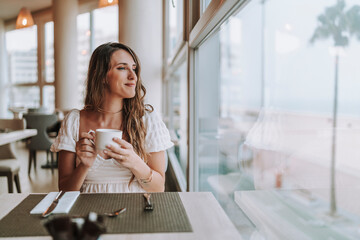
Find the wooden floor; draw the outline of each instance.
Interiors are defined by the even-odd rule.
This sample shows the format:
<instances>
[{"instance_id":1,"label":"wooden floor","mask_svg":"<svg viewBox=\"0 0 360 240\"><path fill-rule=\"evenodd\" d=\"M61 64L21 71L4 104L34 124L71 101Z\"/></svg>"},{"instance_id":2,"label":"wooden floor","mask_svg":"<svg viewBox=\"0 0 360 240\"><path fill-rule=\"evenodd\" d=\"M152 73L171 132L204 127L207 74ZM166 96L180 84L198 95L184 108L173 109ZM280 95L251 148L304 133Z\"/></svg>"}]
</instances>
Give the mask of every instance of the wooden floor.
<instances>
[{"instance_id":1,"label":"wooden floor","mask_svg":"<svg viewBox=\"0 0 360 240\"><path fill-rule=\"evenodd\" d=\"M37 151L37 167L35 171L32 165L31 175L28 175L28 163L29 153L26 147L24 142L19 141L12 145L15 154L18 160L21 164L20 174L19 179L20 177L21 191L24 193L45 193L58 190L58 173L56 168L52 174L50 169L42 169L41 166L46 163L46 151ZM0 193L8 193L7 179L6 177L0 177ZM14 183L14 191L16 194L16 188Z\"/></svg>"}]
</instances>

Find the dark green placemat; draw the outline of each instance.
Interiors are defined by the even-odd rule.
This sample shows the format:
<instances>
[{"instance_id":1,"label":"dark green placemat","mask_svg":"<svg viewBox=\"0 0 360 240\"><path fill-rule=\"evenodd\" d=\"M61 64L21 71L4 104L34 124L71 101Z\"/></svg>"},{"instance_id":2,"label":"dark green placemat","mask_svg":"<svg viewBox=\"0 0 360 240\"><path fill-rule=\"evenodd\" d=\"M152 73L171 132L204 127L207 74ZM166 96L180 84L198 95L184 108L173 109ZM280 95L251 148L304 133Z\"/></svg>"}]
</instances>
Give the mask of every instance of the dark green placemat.
<instances>
[{"instance_id":1,"label":"dark green placemat","mask_svg":"<svg viewBox=\"0 0 360 240\"><path fill-rule=\"evenodd\" d=\"M69 216L85 216L91 211L99 213L109 212L125 206L127 211L114 218L105 217L105 225L108 233L145 233L168 232L192 232L192 228L178 193L174 192L167 192L165 193L152 193L151 200L154 206L154 211L144 211L145 201L142 194L138 193L108 194L81 194L70 211ZM29 195L16 207L0 221L0 237L35 236L42 236L49 235L41 223L41 219L40 215L30 215L29 212L46 195Z\"/></svg>"}]
</instances>

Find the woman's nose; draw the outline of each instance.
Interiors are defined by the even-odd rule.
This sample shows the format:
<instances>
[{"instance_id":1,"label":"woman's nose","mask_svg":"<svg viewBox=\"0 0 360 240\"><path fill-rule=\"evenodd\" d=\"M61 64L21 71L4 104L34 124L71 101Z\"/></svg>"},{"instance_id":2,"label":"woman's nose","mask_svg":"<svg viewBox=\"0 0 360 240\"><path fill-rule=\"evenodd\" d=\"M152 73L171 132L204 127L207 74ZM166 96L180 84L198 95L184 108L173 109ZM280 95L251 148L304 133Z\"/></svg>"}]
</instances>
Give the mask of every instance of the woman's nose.
<instances>
[{"instance_id":1,"label":"woman's nose","mask_svg":"<svg viewBox=\"0 0 360 240\"><path fill-rule=\"evenodd\" d=\"M137 76L136 75L135 71L131 69L129 71L128 78L131 79L136 79Z\"/></svg>"}]
</instances>

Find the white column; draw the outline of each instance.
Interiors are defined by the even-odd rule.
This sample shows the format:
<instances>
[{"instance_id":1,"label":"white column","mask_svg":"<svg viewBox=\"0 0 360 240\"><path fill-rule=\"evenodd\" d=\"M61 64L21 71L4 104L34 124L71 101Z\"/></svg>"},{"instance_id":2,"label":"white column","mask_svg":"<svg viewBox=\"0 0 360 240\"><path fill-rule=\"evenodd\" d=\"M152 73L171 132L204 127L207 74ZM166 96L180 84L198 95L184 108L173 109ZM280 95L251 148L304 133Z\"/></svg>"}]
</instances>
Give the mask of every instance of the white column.
<instances>
[{"instance_id":1,"label":"white column","mask_svg":"<svg viewBox=\"0 0 360 240\"><path fill-rule=\"evenodd\" d=\"M78 0L53 0L54 35L54 47L55 69L55 107L62 110L69 110L73 108L80 108L79 99L78 82L77 55L77 23L76 25L78 10Z\"/></svg>"},{"instance_id":2,"label":"white column","mask_svg":"<svg viewBox=\"0 0 360 240\"><path fill-rule=\"evenodd\" d=\"M7 99L8 94L6 94L6 90L5 86L8 81L7 70L7 66L6 55L7 55L5 43L5 27L4 22L1 18L0 21L0 118L5 118L7 113L8 103L8 97Z\"/></svg>"},{"instance_id":3,"label":"white column","mask_svg":"<svg viewBox=\"0 0 360 240\"><path fill-rule=\"evenodd\" d=\"M119 42L123 43L131 47L136 53L140 59L142 70L141 76L147 91L145 102L151 104L160 112L162 112L161 106L162 94L162 22L162 0L119 0Z\"/></svg>"}]
</instances>

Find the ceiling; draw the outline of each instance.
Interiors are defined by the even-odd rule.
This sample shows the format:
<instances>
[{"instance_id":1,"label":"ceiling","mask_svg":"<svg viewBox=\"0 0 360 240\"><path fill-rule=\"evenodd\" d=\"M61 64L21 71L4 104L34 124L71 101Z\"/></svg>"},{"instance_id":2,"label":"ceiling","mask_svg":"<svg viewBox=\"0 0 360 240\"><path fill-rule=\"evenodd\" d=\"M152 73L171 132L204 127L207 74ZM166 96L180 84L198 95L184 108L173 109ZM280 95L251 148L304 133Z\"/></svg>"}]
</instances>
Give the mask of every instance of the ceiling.
<instances>
[{"instance_id":1,"label":"ceiling","mask_svg":"<svg viewBox=\"0 0 360 240\"><path fill-rule=\"evenodd\" d=\"M6 20L14 18L18 15L19 12L22 7L26 7L32 12L45 8L50 7L52 4L52 0L0 0L0 19Z\"/></svg>"}]
</instances>

